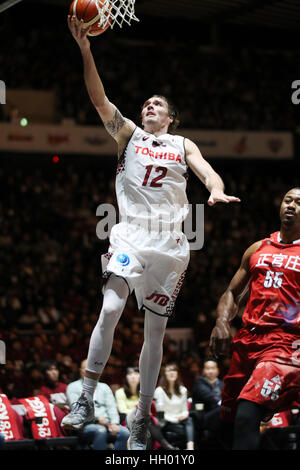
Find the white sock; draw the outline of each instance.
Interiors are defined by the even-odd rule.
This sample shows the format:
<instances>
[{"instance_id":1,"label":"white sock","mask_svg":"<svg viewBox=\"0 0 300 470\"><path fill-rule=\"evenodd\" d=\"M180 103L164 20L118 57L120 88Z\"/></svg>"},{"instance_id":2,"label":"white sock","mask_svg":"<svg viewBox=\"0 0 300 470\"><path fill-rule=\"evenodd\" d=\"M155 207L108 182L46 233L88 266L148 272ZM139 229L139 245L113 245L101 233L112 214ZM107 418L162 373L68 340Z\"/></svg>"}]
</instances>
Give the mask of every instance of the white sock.
<instances>
[{"instance_id":1,"label":"white sock","mask_svg":"<svg viewBox=\"0 0 300 470\"><path fill-rule=\"evenodd\" d=\"M85 396L89 401L93 401L93 397L98 381L87 377L84 377L82 391Z\"/></svg>"}]
</instances>

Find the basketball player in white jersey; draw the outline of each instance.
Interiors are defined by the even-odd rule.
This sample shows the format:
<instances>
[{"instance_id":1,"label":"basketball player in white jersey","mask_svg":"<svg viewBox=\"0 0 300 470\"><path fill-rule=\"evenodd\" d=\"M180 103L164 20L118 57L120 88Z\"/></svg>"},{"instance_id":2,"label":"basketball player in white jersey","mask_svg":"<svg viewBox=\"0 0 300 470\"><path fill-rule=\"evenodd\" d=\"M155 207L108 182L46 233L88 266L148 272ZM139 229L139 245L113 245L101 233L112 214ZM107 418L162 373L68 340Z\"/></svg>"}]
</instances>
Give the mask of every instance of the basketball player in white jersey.
<instances>
[{"instance_id":1,"label":"basketball player in white jersey","mask_svg":"<svg viewBox=\"0 0 300 470\"><path fill-rule=\"evenodd\" d=\"M78 402L74 405L70 414L63 419L63 426L80 430L85 423L94 420L93 396L96 385L111 353L114 331L123 311L129 294L135 291L139 309L145 309L144 342L139 360L140 378L140 394L138 407L128 417L127 423L131 433L128 443L129 450L144 450L147 446L149 416L151 404L161 365L163 340L168 319L171 314L189 262L189 244L181 229L181 224L187 214L186 177L187 167L191 168L211 193L207 204L239 202L238 198L224 194L224 186L220 177L203 158L197 146L192 141L168 133L168 129L176 126L176 112L165 97L158 95L151 96L142 106L141 117L143 129L124 117L116 107L107 98L91 52L87 32L82 30L82 23L76 27L74 17L68 16L68 26L82 53L85 83L91 100L99 114L106 129L117 143L119 160L116 181L116 189L121 221L111 229L109 252L102 256L102 266L106 280L103 290L103 304L99 318L91 336L82 394ZM164 234L160 229L163 224Z\"/></svg>"}]
</instances>

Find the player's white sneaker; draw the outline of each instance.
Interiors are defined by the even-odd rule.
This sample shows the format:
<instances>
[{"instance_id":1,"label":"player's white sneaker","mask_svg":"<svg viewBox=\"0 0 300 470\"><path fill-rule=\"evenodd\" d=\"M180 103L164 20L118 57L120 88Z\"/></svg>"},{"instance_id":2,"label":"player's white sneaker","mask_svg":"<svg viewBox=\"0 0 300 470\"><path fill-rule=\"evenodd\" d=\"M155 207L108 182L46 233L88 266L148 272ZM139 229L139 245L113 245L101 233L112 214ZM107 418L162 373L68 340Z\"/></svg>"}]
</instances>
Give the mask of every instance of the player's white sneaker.
<instances>
[{"instance_id":1,"label":"player's white sneaker","mask_svg":"<svg viewBox=\"0 0 300 470\"><path fill-rule=\"evenodd\" d=\"M127 442L127 446L128 450L147 450L147 444L151 436L148 427L150 421L150 417L143 418L137 419L135 417L137 409L136 408L127 414L126 420L127 426L130 432L130 436Z\"/></svg>"},{"instance_id":2,"label":"player's white sneaker","mask_svg":"<svg viewBox=\"0 0 300 470\"><path fill-rule=\"evenodd\" d=\"M61 425L62 427L75 430L79 430L83 427L85 423L92 422L94 419L94 406L93 402L89 401L83 393L82 393L77 402L75 402L72 406L71 412L62 419Z\"/></svg>"}]
</instances>

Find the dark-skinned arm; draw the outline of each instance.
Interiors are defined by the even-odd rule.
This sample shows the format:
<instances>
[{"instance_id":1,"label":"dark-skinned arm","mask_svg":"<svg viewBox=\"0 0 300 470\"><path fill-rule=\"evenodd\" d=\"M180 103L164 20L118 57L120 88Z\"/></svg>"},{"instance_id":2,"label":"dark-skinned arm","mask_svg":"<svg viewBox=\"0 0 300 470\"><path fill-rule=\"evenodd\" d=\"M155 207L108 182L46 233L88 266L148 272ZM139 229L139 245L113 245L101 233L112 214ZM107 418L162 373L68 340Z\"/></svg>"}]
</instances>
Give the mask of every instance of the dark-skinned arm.
<instances>
[{"instance_id":1,"label":"dark-skinned arm","mask_svg":"<svg viewBox=\"0 0 300 470\"><path fill-rule=\"evenodd\" d=\"M217 357L228 355L231 341L230 323L236 315L240 301L247 287L250 277L249 261L251 256L261 245L261 240L251 245L245 252L242 258L240 266L231 281L228 287L218 302L217 311L217 316L216 325L212 331L210 339L210 347L213 354Z\"/></svg>"}]
</instances>

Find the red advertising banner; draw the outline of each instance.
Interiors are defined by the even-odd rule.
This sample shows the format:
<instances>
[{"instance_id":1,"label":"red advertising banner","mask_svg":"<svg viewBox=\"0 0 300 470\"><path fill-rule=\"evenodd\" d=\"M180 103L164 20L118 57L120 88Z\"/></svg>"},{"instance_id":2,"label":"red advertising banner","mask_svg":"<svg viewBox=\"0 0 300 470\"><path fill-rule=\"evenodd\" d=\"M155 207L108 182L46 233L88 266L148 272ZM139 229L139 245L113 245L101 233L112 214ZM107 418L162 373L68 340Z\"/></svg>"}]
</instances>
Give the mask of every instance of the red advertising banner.
<instances>
[{"instance_id":1,"label":"red advertising banner","mask_svg":"<svg viewBox=\"0 0 300 470\"><path fill-rule=\"evenodd\" d=\"M19 431L15 414L16 413L11 406L10 402L5 394L0 394L0 433L4 436L5 440L18 440L23 439Z\"/></svg>"},{"instance_id":2,"label":"red advertising banner","mask_svg":"<svg viewBox=\"0 0 300 470\"><path fill-rule=\"evenodd\" d=\"M54 417L51 410L49 401L42 395L21 399L18 401L26 407L27 413L26 417L32 421L31 426L34 439L41 439L45 438L58 437L55 421L54 423ZM36 422L35 418L42 418L41 422Z\"/></svg>"}]
</instances>

